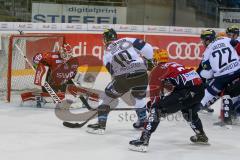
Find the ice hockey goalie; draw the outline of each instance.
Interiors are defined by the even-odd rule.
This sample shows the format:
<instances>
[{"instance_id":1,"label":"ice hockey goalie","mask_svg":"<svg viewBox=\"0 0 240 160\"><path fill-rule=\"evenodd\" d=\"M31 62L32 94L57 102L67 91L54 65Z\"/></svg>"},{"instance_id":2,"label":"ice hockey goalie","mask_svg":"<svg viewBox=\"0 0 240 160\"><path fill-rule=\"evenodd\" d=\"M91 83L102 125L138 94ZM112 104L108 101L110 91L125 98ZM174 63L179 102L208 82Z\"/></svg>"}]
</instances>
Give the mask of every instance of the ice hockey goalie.
<instances>
[{"instance_id":1,"label":"ice hockey goalie","mask_svg":"<svg viewBox=\"0 0 240 160\"><path fill-rule=\"evenodd\" d=\"M77 57L72 57L72 49L70 45L68 44L64 44L58 52L49 52L37 53L33 58L33 64L36 69L35 77L34 80L34 84L42 87L42 92L30 92L22 93L21 95L23 103L25 101L31 100L36 101L36 103L37 107L41 107L42 103L46 98L47 96L50 100L51 99L49 94L47 92L43 86L44 86L45 81L47 81L55 92L56 92L60 99L64 98L67 85L68 84L73 84L72 80L77 75L77 70L79 66L79 62Z\"/></svg>"}]
</instances>

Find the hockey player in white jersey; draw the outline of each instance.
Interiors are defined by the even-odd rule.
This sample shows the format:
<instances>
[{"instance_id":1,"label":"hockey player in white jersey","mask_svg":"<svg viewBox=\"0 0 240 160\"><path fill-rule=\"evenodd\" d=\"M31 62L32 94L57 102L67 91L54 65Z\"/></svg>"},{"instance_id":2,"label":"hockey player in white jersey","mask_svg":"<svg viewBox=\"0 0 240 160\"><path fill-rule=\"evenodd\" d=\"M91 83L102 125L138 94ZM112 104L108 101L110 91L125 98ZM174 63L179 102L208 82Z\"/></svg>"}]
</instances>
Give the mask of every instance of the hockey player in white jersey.
<instances>
[{"instance_id":1,"label":"hockey player in white jersey","mask_svg":"<svg viewBox=\"0 0 240 160\"><path fill-rule=\"evenodd\" d=\"M146 91L148 83L147 65L146 66L145 60L151 61L153 57L153 47L149 44L140 39L134 38L124 38L118 39L117 34L113 29L107 29L103 34L103 39L105 47L103 60L106 67L109 72L112 76L112 80L105 89L105 93L101 103L98 107L98 121L96 124L92 124L88 125L88 132L98 134L103 134L105 130L106 126L107 118L110 111L110 106L111 102L124 94L130 90L132 95L135 100L135 107L138 108L136 111L138 117L138 121L133 124L134 128L138 128L143 127L144 122L146 118L146 110L142 108L146 105Z\"/></svg>"},{"instance_id":2,"label":"hockey player in white jersey","mask_svg":"<svg viewBox=\"0 0 240 160\"><path fill-rule=\"evenodd\" d=\"M221 126L234 124L239 122L236 120L239 119L240 115L240 98L239 94L240 88L240 75L238 81L237 79L235 80L230 84L228 86L223 93L225 94L222 97L221 117L221 121L213 124L217 125L221 125ZM239 28L235 25L228 27L225 32L226 34L225 38L226 37L231 38L233 42L235 40L240 41L239 32ZM235 46L236 51L237 50L239 56L239 46Z\"/></svg>"},{"instance_id":3,"label":"hockey player in white jersey","mask_svg":"<svg viewBox=\"0 0 240 160\"><path fill-rule=\"evenodd\" d=\"M206 48L203 55L202 66L203 70L200 72L201 76L207 79L212 79L205 90L205 95L201 102L202 105L205 106L216 96L226 88L228 84L238 78L240 73L240 66L239 57L232 43L233 43L232 39L227 37L224 37L216 40L215 34L216 35L214 30L208 29L209 30L204 30L201 34L201 39L203 43Z\"/></svg>"}]
</instances>

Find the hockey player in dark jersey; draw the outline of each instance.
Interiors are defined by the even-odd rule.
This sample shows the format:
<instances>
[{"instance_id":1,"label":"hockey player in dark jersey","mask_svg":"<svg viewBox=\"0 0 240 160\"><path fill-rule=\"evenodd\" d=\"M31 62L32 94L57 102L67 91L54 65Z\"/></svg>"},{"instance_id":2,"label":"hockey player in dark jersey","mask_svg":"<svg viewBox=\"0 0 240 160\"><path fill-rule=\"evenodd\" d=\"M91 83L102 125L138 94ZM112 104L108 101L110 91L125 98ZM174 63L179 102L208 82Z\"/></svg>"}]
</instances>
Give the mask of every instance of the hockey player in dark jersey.
<instances>
[{"instance_id":1,"label":"hockey player in dark jersey","mask_svg":"<svg viewBox=\"0 0 240 160\"><path fill-rule=\"evenodd\" d=\"M148 103L148 106L151 106L150 114L141 135L139 139L130 141L129 144L130 144L129 149L142 152L146 152L148 147L151 134L155 131L157 127L160 122L160 118L177 112L181 111L185 120L190 123L191 128L192 128L196 135L190 137L190 140L194 143L208 143L208 138L205 133L203 129L202 123L197 113L200 109L199 104L201 100L204 95L204 87L202 81L197 72L192 69L186 69L183 65L173 62L168 63L159 63L152 71L150 75L150 80L149 84L150 88L151 104ZM164 96L164 89L170 90L170 94Z\"/></svg>"},{"instance_id":2,"label":"hockey player in dark jersey","mask_svg":"<svg viewBox=\"0 0 240 160\"><path fill-rule=\"evenodd\" d=\"M102 102L98 107L98 121L96 124L92 124L88 125L88 132L98 134L104 134L105 130L111 102L120 97L127 92L130 91L132 96L135 101L135 107L138 108L136 111L138 117L138 121L133 124L134 128L138 128L142 125L146 118L146 110L142 109L146 103L146 92L148 81L147 67L144 59L151 61L153 57L153 49L151 45L147 43L142 40L135 38L124 38L118 39L117 34L114 29L107 29L103 34L103 39L105 47L103 60L104 64L113 78L111 82L107 86L104 93L103 97Z\"/></svg>"}]
</instances>

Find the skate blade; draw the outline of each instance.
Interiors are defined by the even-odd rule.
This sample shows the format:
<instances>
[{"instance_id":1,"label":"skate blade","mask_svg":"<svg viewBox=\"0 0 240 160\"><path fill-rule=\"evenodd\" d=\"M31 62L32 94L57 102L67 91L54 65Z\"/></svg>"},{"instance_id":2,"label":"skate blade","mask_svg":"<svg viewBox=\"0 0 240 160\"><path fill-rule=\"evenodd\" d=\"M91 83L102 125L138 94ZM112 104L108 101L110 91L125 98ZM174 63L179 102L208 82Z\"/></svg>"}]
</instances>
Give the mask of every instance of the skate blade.
<instances>
[{"instance_id":1,"label":"skate blade","mask_svg":"<svg viewBox=\"0 0 240 160\"><path fill-rule=\"evenodd\" d=\"M191 145L197 145L208 146L212 145L208 142L191 142Z\"/></svg>"},{"instance_id":2,"label":"skate blade","mask_svg":"<svg viewBox=\"0 0 240 160\"><path fill-rule=\"evenodd\" d=\"M128 149L132 151L141 152L147 152L148 150L148 146L141 146L143 145L139 146L129 145Z\"/></svg>"},{"instance_id":3,"label":"skate blade","mask_svg":"<svg viewBox=\"0 0 240 160\"><path fill-rule=\"evenodd\" d=\"M105 134L105 130L103 129L99 129L95 130L97 129L88 128L87 131L88 133L93 134L104 135Z\"/></svg>"}]
</instances>

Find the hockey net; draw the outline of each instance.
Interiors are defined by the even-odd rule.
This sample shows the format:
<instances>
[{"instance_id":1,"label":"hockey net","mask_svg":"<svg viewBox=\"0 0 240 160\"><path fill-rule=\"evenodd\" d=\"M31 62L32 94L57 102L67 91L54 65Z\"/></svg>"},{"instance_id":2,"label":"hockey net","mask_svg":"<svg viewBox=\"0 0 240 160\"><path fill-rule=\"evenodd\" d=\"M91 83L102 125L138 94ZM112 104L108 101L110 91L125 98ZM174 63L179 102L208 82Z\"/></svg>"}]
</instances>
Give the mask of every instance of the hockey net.
<instances>
[{"instance_id":1,"label":"hockey net","mask_svg":"<svg viewBox=\"0 0 240 160\"><path fill-rule=\"evenodd\" d=\"M32 59L35 54L38 53L50 51L57 51L62 45L64 41L64 35L48 34L26 34L24 35L2 35L1 40L0 64L0 98L5 100L9 102L11 101L11 95L15 94L19 94L25 91L40 90L34 83L33 84L35 71L29 66L24 57L21 53L25 55L28 61L32 63Z\"/></svg>"}]
</instances>

